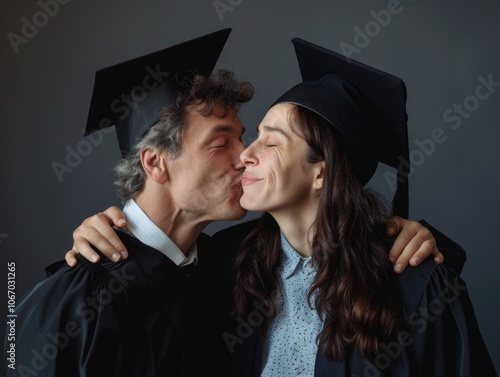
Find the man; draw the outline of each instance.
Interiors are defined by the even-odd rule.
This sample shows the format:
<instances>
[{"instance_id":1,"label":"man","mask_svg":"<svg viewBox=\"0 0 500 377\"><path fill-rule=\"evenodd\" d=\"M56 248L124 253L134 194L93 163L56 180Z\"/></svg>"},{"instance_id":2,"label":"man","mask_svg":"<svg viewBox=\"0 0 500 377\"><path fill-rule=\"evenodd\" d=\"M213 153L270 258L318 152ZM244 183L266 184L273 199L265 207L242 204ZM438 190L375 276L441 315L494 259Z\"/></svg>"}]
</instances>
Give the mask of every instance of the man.
<instances>
[{"instance_id":1,"label":"man","mask_svg":"<svg viewBox=\"0 0 500 377\"><path fill-rule=\"evenodd\" d=\"M236 112L240 104L250 100L254 91L249 83L235 81L231 72L223 71L210 75L230 31L223 30L98 72L90 111L88 129L93 129L98 124L108 125L115 124L123 157L116 167L118 192L127 203L124 210L130 220L127 233L119 232L120 239L128 248L131 257L119 264L108 263L96 264L81 262L78 267L53 266L51 276L28 293L17 308L16 370L8 369L8 376L199 376L211 374L223 375L224 363L216 357L224 353L217 348L223 345L218 325L220 320L214 307L218 306L213 285L218 281L205 276L210 267L209 255L204 254L211 247L208 237L200 234L210 221L225 219L240 219L246 212L238 205L241 194L240 178L243 166L238 157L244 148L241 142L243 126ZM121 98L119 93L128 93L137 100L117 115L105 104L113 103L112 97ZM143 83L152 89L146 93L127 90L120 80L129 83ZM165 76L164 82L156 88L145 74ZM205 268L192 272L198 260ZM155 111L167 105L163 112ZM127 111L129 116L120 118Z\"/></svg>"},{"instance_id":2,"label":"man","mask_svg":"<svg viewBox=\"0 0 500 377\"><path fill-rule=\"evenodd\" d=\"M103 263L93 264L81 257L75 269L57 264L50 267L51 276L28 293L18 307L19 324L16 345L17 353L16 370L8 370L8 375L65 376L79 375L134 376L180 376L225 375L221 314L222 302L218 295L222 277L219 261L208 237L200 233L211 221L240 219L246 214L239 204L243 166L238 157L244 148L241 140L243 127L236 111L240 104L250 100L253 90L250 84L234 80L232 73L223 70L209 77L230 30L223 30L98 72L91 105L87 130L115 125L123 158L116 167L118 192L126 202L124 212L128 219L127 230L115 232L130 256L118 264L103 258ZM164 80L159 86L153 82L158 76ZM423 242L418 238L412 252Z\"/></svg>"}]
</instances>

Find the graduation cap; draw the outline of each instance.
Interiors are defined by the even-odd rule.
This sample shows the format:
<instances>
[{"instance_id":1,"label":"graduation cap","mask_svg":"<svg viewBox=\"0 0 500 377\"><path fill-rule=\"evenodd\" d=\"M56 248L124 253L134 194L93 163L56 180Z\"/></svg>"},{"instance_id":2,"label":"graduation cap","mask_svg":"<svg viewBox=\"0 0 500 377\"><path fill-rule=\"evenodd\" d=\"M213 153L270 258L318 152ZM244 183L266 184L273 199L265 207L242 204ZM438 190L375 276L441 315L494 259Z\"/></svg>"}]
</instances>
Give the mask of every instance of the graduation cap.
<instances>
[{"instance_id":1,"label":"graduation cap","mask_svg":"<svg viewBox=\"0 0 500 377\"><path fill-rule=\"evenodd\" d=\"M133 145L156 123L160 120L162 108L174 102L181 88L179 84L185 77L195 74L210 75L215 66L231 30L227 28L142 56L96 71L94 86L85 133L86 136L98 130L115 125L119 144L122 156L127 155Z\"/></svg>"},{"instance_id":2,"label":"graduation cap","mask_svg":"<svg viewBox=\"0 0 500 377\"><path fill-rule=\"evenodd\" d=\"M406 103L406 87L401 79L379 70L298 38L293 38L293 42L301 73L303 82L293 87L279 98L274 104L285 102L292 103L306 108L321 116L335 127L350 144L354 161L355 174L364 186L369 181L375 172L379 161L397 169L397 189L393 199L393 214L408 218L408 172L401 161L409 161Z\"/></svg>"}]
</instances>

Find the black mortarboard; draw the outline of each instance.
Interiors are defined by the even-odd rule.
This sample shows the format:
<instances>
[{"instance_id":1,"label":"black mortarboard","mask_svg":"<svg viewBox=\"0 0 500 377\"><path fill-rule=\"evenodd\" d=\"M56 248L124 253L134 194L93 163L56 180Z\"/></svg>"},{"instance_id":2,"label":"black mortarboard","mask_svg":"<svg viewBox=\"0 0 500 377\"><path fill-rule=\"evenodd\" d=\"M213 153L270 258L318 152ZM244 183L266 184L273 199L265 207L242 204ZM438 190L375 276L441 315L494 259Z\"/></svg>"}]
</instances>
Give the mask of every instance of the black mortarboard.
<instances>
[{"instance_id":1,"label":"black mortarboard","mask_svg":"<svg viewBox=\"0 0 500 377\"><path fill-rule=\"evenodd\" d=\"M86 128L86 135L103 128L115 125L119 144L122 156L126 155L134 144L146 133L149 128L159 121L162 108L174 102L180 90L179 83L184 77L194 74L201 74L210 75L215 66L231 30L228 28L136 58L96 71L93 93Z\"/></svg>"},{"instance_id":2,"label":"black mortarboard","mask_svg":"<svg viewBox=\"0 0 500 377\"><path fill-rule=\"evenodd\" d=\"M334 126L351 145L355 162L355 170L358 178L364 186L375 172L379 161L398 169L397 190L393 200L393 214L408 218L408 173L402 161L409 161L406 103L406 88L404 82L399 78L343 56L334 52L295 37L292 41L294 45L303 81L282 95L275 103L289 102L309 109L321 116Z\"/></svg>"}]
</instances>

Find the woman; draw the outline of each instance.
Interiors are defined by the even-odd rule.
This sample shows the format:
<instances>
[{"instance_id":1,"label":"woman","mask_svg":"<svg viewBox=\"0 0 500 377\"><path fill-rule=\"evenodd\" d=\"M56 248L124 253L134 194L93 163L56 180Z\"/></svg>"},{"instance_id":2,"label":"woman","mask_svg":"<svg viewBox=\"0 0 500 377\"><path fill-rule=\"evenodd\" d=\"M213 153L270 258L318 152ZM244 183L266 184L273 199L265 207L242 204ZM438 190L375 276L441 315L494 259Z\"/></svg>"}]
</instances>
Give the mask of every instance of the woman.
<instances>
[{"instance_id":1,"label":"woman","mask_svg":"<svg viewBox=\"0 0 500 377\"><path fill-rule=\"evenodd\" d=\"M400 275L392 274L388 258L391 241L385 231L390 212L373 193L363 187L373 174L378 160L385 161L397 166L398 156L407 154L407 144L390 135L406 129L404 85L393 77L359 64L351 77L360 77L361 83L355 84L337 71L339 59L335 54L303 41L294 40L304 81L283 95L271 108L259 127L259 138L240 156L246 167L242 182L244 193L240 202L245 209L266 212L261 219L219 232L213 239L228 253L229 301L233 302L233 324L223 336L233 356L235 376L392 376L415 375L419 376L472 375L481 367L482 375L496 375L479 332L465 286L452 270L428 260ZM404 175L401 171L395 208L403 213L406 203Z\"/></svg>"},{"instance_id":2,"label":"woman","mask_svg":"<svg viewBox=\"0 0 500 377\"><path fill-rule=\"evenodd\" d=\"M394 161L405 151L405 145L387 144L388 135L406 129L404 84L399 79L355 62L348 65L341 56L301 40L294 40L304 82L289 90L275 102L259 126L259 138L240 155L245 167L241 205L248 210L267 212L248 232L246 225L219 233L215 238L221 247L240 251L229 270L234 280L233 301L234 329L224 338L235 359L235 375L242 376L386 376L443 376L496 375L479 330L464 284L453 270L428 260L415 269L410 269L399 275L393 275L386 257L392 243L384 231L390 212L373 193L363 187L375 170L376 162L384 153ZM395 208L405 208L407 198L398 191ZM265 320L258 321L257 309L266 305ZM252 332L243 333L242 323L255 325Z\"/></svg>"}]
</instances>

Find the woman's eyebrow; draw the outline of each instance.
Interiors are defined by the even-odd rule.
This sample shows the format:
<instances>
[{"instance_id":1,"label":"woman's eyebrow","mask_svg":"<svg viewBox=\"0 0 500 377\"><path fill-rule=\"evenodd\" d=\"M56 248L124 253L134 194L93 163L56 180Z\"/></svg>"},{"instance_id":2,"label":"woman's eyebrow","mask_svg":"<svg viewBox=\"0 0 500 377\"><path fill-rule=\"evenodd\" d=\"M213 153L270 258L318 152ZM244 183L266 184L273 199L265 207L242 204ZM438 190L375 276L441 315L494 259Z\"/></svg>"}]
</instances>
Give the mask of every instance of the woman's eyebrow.
<instances>
[{"instance_id":1,"label":"woman's eyebrow","mask_svg":"<svg viewBox=\"0 0 500 377\"><path fill-rule=\"evenodd\" d=\"M290 136L282 129L278 127L270 126L264 126L262 127L265 131L270 132L275 132L280 134L284 136L288 139L290 139ZM259 131L260 131L258 128L257 132L259 135Z\"/></svg>"}]
</instances>

